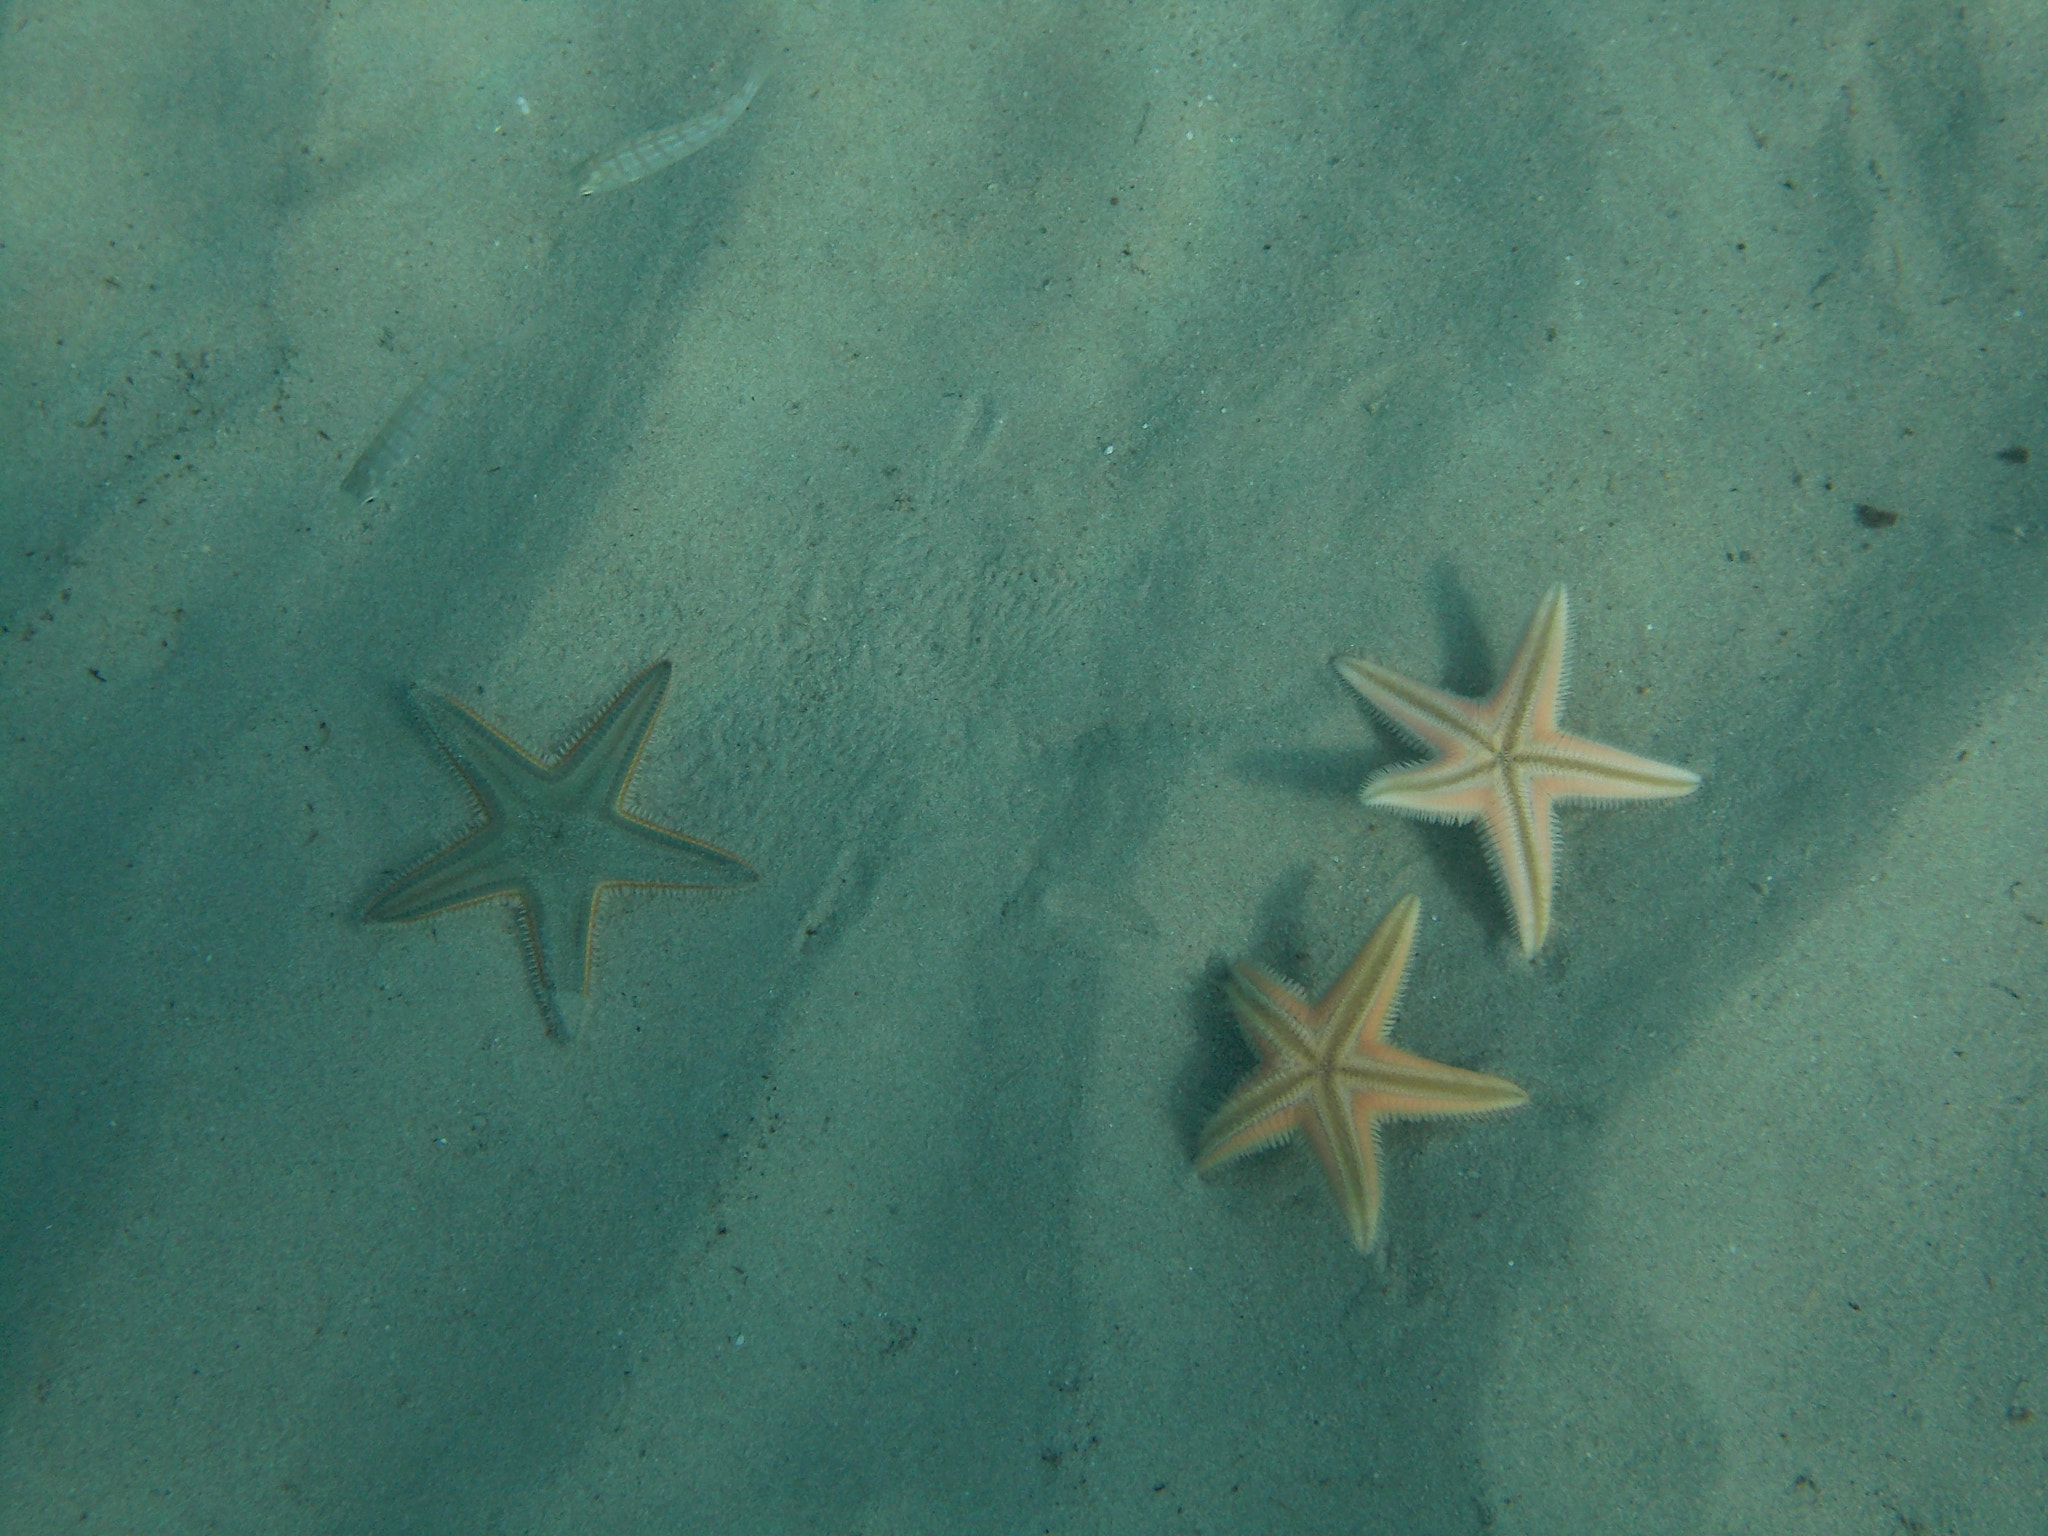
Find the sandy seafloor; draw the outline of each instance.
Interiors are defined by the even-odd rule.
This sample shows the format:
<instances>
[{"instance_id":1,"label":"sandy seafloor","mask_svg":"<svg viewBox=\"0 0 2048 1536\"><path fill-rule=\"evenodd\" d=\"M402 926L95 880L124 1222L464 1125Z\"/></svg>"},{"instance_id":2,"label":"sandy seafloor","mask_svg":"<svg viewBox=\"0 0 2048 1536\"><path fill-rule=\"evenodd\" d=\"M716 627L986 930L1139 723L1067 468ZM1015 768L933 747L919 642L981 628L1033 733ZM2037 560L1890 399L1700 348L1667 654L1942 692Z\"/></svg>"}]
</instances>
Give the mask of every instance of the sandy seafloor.
<instances>
[{"instance_id":1,"label":"sandy seafloor","mask_svg":"<svg viewBox=\"0 0 2048 1536\"><path fill-rule=\"evenodd\" d=\"M5 992L0 1024L0 1530L299 1532L2009 1532L2048 1529L2048 508L2048 12L2036 4L1194 3L453 4L12 0L0 8L0 446ZM756 888L608 902L590 1026L568 1047L544 1037L503 906L377 929L358 918L381 883L464 828L468 805L401 702L426 680L543 747L662 655L677 672L632 803L757 865ZM1577 605L1571 728L1702 772L1690 801L1566 815L1555 937L1523 963L1474 836L1362 809L1357 784L1401 753L1327 665L1350 649L1466 693L1490 689L1543 589L1565 581ZM1247 957L1320 989L1404 891L1425 903L1398 1038L1528 1088L1525 1110L1389 1132L1382 1247L1362 1260L1299 1147L1194 1176L1198 1129L1249 1064L1219 982ZM616 194L578 199L578 166L615 141L715 105L757 59L773 73L738 128L698 158ZM471 348L485 350L374 504L336 497L347 466L406 390Z\"/></svg>"}]
</instances>

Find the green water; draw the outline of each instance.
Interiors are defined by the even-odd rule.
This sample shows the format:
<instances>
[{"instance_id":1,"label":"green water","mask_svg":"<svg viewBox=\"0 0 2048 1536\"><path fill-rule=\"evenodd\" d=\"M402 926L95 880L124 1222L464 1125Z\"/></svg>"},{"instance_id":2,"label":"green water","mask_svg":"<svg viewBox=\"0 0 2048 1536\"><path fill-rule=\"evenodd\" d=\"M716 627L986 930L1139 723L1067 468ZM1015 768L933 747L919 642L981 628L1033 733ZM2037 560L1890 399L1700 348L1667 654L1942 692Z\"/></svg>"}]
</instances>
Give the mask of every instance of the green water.
<instances>
[{"instance_id":1,"label":"green water","mask_svg":"<svg viewBox=\"0 0 2048 1536\"><path fill-rule=\"evenodd\" d=\"M1128 3L256 5L0 5L0 890L0 1532L2018 1532L2048 1526L2048 885L2047 462L2048 13L2035 6ZM422 683L544 755L659 659L674 666L626 805L759 871L744 888L604 895L574 1039L550 1037L507 902L366 925L370 902L476 815L409 701ZM1436 688L1487 694L1553 583L1574 605L1567 728L1702 775L1688 799L1564 813L1552 932L1529 962L1475 833L1364 808L1358 786L1407 752L1328 665L1356 653ZM1203 1125L1253 1068L1224 989L1233 961L1324 991L1402 895L1423 903L1394 1039L1528 1091L1511 1114L1385 1127L1378 1244L1361 1257L1305 1146L1193 1173ZM758 67L759 95L693 156L583 198L593 158L729 104Z\"/></svg>"}]
</instances>

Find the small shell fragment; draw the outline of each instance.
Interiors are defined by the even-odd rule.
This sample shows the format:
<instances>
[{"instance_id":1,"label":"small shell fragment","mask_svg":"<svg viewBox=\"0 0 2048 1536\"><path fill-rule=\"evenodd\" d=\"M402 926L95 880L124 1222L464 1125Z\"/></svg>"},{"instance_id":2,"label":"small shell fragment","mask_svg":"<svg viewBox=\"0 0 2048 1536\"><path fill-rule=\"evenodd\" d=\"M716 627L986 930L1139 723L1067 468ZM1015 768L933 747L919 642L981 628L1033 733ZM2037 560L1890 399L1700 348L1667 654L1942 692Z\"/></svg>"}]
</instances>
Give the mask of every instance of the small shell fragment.
<instances>
[{"instance_id":1,"label":"small shell fragment","mask_svg":"<svg viewBox=\"0 0 2048 1536\"><path fill-rule=\"evenodd\" d=\"M758 70L748 76L740 90L706 114L630 139L591 162L579 192L587 196L623 187L689 157L727 132L745 111L766 77Z\"/></svg>"}]
</instances>

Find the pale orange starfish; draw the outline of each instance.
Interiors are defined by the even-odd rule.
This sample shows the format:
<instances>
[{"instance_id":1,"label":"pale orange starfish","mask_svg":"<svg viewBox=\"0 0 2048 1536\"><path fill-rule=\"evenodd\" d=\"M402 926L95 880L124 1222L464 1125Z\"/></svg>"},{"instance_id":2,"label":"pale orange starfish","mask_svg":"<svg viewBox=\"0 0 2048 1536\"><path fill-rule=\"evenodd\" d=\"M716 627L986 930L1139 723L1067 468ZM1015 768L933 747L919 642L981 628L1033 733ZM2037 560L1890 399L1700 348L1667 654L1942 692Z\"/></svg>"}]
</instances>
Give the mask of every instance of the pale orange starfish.
<instances>
[{"instance_id":1,"label":"pale orange starfish","mask_svg":"<svg viewBox=\"0 0 2048 1536\"><path fill-rule=\"evenodd\" d=\"M1360 799L1425 819L1455 823L1480 821L1488 859L1508 898L1524 954L1533 956L1550 933L1556 840L1554 806L1561 802L1604 804L1688 795L1700 784L1697 774L1565 733L1556 724L1565 697L1568 614L1565 588L1559 585L1543 598L1502 683L1488 699L1478 702L1416 683L1361 657L1345 656L1333 661L1340 675L1398 730L1437 754L1429 763L1384 769L1365 782Z\"/></svg>"},{"instance_id":2,"label":"pale orange starfish","mask_svg":"<svg viewBox=\"0 0 2048 1536\"><path fill-rule=\"evenodd\" d=\"M1527 1103L1524 1090L1500 1078L1440 1064L1403 1052L1385 1041L1419 921L1419 900L1411 895L1397 903L1325 996L1314 1005L1293 985L1249 964L1233 966L1225 987L1247 1037L1261 1057L1261 1067L1219 1110L1204 1133L1195 1165L1199 1171L1289 1138L1304 1135L1319 1158L1358 1250L1369 1253L1376 1238L1381 1198L1377 1164L1378 1123L1383 1119L1483 1114Z\"/></svg>"}]
</instances>

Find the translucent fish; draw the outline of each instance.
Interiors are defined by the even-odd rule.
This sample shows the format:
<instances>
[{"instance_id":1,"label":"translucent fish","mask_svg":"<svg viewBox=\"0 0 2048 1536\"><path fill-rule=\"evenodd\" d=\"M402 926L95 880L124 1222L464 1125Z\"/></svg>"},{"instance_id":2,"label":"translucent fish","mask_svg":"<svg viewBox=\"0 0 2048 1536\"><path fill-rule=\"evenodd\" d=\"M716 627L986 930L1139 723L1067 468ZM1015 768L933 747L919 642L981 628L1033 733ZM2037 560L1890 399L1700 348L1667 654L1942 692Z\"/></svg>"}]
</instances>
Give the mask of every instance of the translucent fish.
<instances>
[{"instance_id":1,"label":"translucent fish","mask_svg":"<svg viewBox=\"0 0 2048 1536\"><path fill-rule=\"evenodd\" d=\"M342 479L340 489L344 495L366 503L375 499L393 474L413 455L417 441L471 368L477 353L470 351L457 356L415 387L385 420Z\"/></svg>"},{"instance_id":2,"label":"translucent fish","mask_svg":"<svg viewBox=\"0 0 2048 1536\"><path fill-rule=\"evenodd\" d=\"M580 190L584 196L618 189L685 159L723 135L739 120L765 79L765 72L757 71L749 75L742 87L732 96L707 113L678 124L634 137L591 162Z\"/></svg>"}]
</instances>

